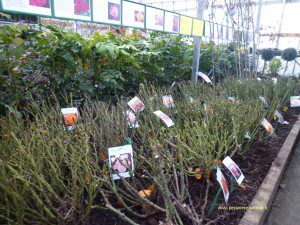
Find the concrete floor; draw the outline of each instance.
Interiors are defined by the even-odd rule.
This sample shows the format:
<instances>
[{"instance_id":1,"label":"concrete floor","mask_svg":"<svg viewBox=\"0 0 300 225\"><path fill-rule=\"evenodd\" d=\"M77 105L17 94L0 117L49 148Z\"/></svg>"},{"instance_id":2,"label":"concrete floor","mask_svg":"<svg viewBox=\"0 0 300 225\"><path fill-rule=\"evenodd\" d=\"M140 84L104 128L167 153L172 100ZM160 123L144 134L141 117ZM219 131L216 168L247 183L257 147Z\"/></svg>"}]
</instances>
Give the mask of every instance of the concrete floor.
<instances>
[{"instance_id":1,"label":"concrete floor","mask_svg":"<svg viewBox=\"0 0 300 225\"><path fill-rule=\"evenodd\" d=\"M300 225L300 140L298 140L298 143L294 152L291 158L291 160L286 170L271 208L270 213L265 222L264 225Z\"/></svg>"}]
</instances>

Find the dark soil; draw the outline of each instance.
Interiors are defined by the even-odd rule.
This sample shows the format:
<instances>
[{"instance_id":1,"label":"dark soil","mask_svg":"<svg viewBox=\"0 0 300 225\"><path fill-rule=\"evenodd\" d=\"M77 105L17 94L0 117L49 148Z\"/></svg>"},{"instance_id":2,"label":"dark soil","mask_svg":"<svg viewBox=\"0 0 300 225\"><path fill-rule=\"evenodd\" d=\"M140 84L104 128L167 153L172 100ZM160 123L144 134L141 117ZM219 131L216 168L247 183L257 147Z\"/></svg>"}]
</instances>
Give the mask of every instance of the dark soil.
<instances>
[{"instance_id":1,"label":"dark soil","mask_svg":"<svg viewBox=\"0 0 300 225\"><path fill-rule=\"evenodd\" d=\"M211 214L204 219L208 222L216 219L215 224L225 225L234 224L238 224L246 210L240 209L230 209L230 207L247 207L251 202L261 184L265 177L290 131L297 119L297 117L290 109L284 116L289 123L288 125L278 125L276 133L273 137L268 138L267 142L263 139L261 140L255 139L251 148L245 155L236 155L232 158L241 169L245 177L243 183L243 187L239 187L235 182L234 190L230 195L228 205L225 204L222 192L214 209ZM128 224L121 219L115 214L108 210L94 210L91 215L87 224L96 225L126 225ZM206 182L202 180L197 180L190 178L189 187L194 206L200 215L206 188ZM164 215L160 214L157 214L144 220L133 219L136 223L143 225L155 225L164 220ZM208 215L208 211L219 188L219 184L214 181L217 179L213 178L211 179L215 182L211 185L210 192L205 214ZM222 171L230 187L230 174L226 170L222 170ZM184 224L192 224L190 220L186 220ZM275 126L274 120L272 121L273 128Z\"/></svg>"}]
</instances>

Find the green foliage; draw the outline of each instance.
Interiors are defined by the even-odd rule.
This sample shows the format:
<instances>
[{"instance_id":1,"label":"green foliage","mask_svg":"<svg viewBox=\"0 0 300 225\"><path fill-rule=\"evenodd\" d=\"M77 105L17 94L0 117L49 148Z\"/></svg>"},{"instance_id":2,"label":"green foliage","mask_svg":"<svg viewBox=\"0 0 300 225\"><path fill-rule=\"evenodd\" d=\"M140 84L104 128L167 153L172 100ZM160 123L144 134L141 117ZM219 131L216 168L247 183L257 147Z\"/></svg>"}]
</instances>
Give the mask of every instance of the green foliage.
<instances>
[{"instance_id":1,"label":"green foliage","mask_svg":"<svg viewBox=\"0 0 300 225\"><path fill-rule=\"evenodd\" d=\"M269 65L269 69L270 69L272 75L275 75L281 66L281 61L277 58L273 58L270 63Z\"/></svg>"},{"instance_id":2,"label":"green foliage","mask_svg":"<svg viewBox=\"0 0 300 225\"><path fill-rule=\"evenodd\" d=\"M286 60L287 61L291 61L295 60L295 59L297 56L297 50L294 48L288 48L282 51L282 56L281 54L282 59Z\"/></svg>"},{"instance_id":3,"label":"green foliage","mask_svg":"<svg viewBox=\"0 0 300 225\"><path fill-rule=\"evenodd\" d=\"M269 48L265 49L262 49L261 52L261 56L264 61L269 61L274 57L274 53L273 49Z\"/></svg>"},{"instance_id":4,"label":"green foliage","mask_svg":"<svg viewBox=\"0 0 300 225\"><path fill-rule=\"evenodd\" d=\"M114 100L123 95L132 95L137 92L140 84L156 83L160 85L171 85L174 81L189 80L191 73L193 47L188 40L179 35L163 34L154 32L147 36L142 34L132 35L121 35L109 32L104 34L95 33L90 39L86 39L71 31L64 31L53 26L46 26L43 32L35 30L23 25L16 26L5 26L0 28L0 50L1 54L0 63L0 79L1 83L0 92L0 101L5 105L16 106L20 109L25 108L28 103L30 96L39 96L50 97L52 101L57 100L62 103L66 102L65 95L77 101L83 101L87 98L104 101ZM233 74L235 69L234 53L230 52L226 46L216 44L213 49L211 44L204 45L201 54L200 65L203 72L209 73L212 68L212 51L214 51L215 59L214 70L216 76L224 77L228 74Z\"/></svg>"}]
</instances>

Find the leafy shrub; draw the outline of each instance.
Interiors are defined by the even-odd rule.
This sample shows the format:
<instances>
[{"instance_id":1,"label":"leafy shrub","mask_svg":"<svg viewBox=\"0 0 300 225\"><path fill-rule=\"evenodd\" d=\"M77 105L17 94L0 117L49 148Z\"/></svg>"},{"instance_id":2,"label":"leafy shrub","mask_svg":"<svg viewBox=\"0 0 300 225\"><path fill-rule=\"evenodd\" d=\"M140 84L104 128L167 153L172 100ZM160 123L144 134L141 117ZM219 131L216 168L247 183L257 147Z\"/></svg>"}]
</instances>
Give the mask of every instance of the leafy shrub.
<instances>
[{"instance_id":1,"label":"leafy shrub","mask_svg":"<svg viewBox=\"0 0 300 225\"><path fill-rule=\"evenodd\" d=\"M265 61L269 61L274 57L274 53L272 49L270 48L266 48L268 49L262 49L261 52L262 59Z\"/></svg>"},{"instance_id":2,"label":"leafy shrub","mask_svg":"<svg viewBox=\"0 0 300 225\"><path fill-rule=\"evenodd\" d=\"M285 60L287 61L291 61L295 60L295 59L297 56L297 50L294 48L288 48L284 50L283 49L281 57Z\"/></svg>"},{"instance_id":3,"label":"leafy shrub","mask_svg":"<svg viewBox=\"0 0 300 225\"><path fill-rule=\"evenodd\" d=\"M273 58L270 63L269 65L269 69L270 69L272 75L275 75L280 67L281 67L281 61L279 59L275 58Z\"/></svg>"}]
</instances>

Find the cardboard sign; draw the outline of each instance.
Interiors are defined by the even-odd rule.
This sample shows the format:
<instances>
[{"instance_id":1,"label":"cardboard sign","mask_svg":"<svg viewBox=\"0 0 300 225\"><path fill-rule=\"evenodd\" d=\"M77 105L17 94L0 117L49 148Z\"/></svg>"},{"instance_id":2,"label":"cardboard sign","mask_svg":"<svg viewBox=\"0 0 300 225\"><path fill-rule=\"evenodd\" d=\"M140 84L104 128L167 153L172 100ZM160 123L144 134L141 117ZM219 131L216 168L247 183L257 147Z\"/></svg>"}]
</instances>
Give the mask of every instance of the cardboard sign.
<instances>
[{"instance_id":1,"label":"cardboard sign","mask_svg":"<svg viewBox=\"0 0 300 225\"><path fill-rule=\"evenodd\" d=\"M112 24L121 25L121 0L93 0L93 19L95 22L106 23Z\"/></svg>"},{"instance_id":2,"label":"cardboard sign","mask_svg":"<svg viewBox=\"0 0 300 225\"><path fill-rule=\"evenodd\" d=\"M290 106L293 107L300 107L300 96L291 96L290 99Z\"/></svg>"},{"instance_id":3,"label":"cardboard sign","mask_svg":"<svg viewBox=\"0 0 300 225\"><path fill-rule=\"evenodd\" d=\"M202 79L208 83L212 83L212 82L208 76L201 72L197 72L197 74L196 72L197 76L201 77Z\"/></svg>"},{"instance_id":4,"label":"cardboard sign","mask_svg":"<svg viewBox=\"0 0 300 225\"><path fill-rule=\"evenodd\" d=\"M65 127L69 130L72 130L74 127L78 122L79 115L78 110L77 108L62 108L61 111L63 115L63 119Z\"/></svg>"},{"instance_id":5,"label":"cardboard sign","mask_svg":"<svg viewBox=\"0 0 300 225\"><path fill-rule=\"evenodd\" d=\"M276 118L277 116L277 118L279 122L279 123L283 125L284 124L290 124L288 122L284 120L283 116L279 113L280 112L276 110L274 111Z\"/></svg>"},{"instance_id":6,"label":"cardboard sign","mask_svg":"<svg viewBox=\"0 0 300 225\"><path fill-rule=\"evenodd\" d=\"M159 110L157 111L155 111L154 114L156 115L161 119L162 119L167 126L168 127L174 126L175 125L173 121L165 114L161 111Z\"/></svg>"},{"instance_id":7,"label":"cardboard sign","mask_svg":"<svg viewBox=\"0 0 300 225\"><path fill-rule=\"evenodd\" d=\"M217 180L219 183L222 189L226 205L228 203L229 197L229 191L226 180L224 176L218 166L217 169Z\"/></svg>"},{"instance_id":8,"label":"cardboard sign","mask_svg":"<svg viewBox=\"0 0 300 225\"><path fill-rule=\"evenodd\" d=\"M51 10L51 0L2 0L3 9L5 10L22 12L26 13L42 15L46 16L50 16L52 15Z\"/></svg>"},{"instance_id":9,"label":"cardboard sign","mask_svg":"<svg viewBox=\"0 0 300 225\"><path fill-rule=\"evenodd\" d=\"M264 97L260 96L259 97L259 98L262 102L265 108L268 108L269 106L267 102Z\"/></svg>"},{"instance_id":10,"label":"cardboard sign","mask_svg":"<svg viewBox=\"0 0 300 225\"><path fill-rule=\"evenodd\" d=\"M91 21L91 9L90 0L55 0L54 3L54 9L55 15L56 17L65 18L76 19L80 20Z\"/></svg>"},{"instance_id":11,"label":"cardboard sign","mask_svg":"<svg viewBox=\"0 0 300 225\"><path fill-rule=\"evenodd\" d=\"M113 172L110 177L114 180L121 179L121 176L125 178L130 177L130 173L134 171L133 156L132 145L126 145L117 147L110 148L108 149L109 165Z\"/></svg>"},{"instance_id":12,"label":"cardboard sign","mask_svg":"<svg viewBox=\"0 0 300 225\"><path fill-rule=\"evenodd\" d=\"M264 118L261 122L261 125L264 126L267 131L272 134L274 131L273 127L272 126L269 122L267 122L269 121Z\"/></svg>"},{"instance_id":13,"label":"cardboard sign","mask_svg":"<svg viewBox=\"0 0 300 225\"><path fill-rule=\"evenodd\" d=\"M133 111L136 112L140 112L144 110L145 106L143 102L137 97L134 97L133 99L128 102L128 104Z\"/></svg>"},{"instance_id":14,"label":"cardboard sign","mask_svg":"<svg viewBox=\"0 0 300 225\"><path fill-rule=\"evenodd\" d=\"M137 121L136 116L130 111L126 111L126 114L128 118L128 123L130 128L138 128L139 126L138 122Z\"/></svg>"},{"instance_id":15,"label":"cardboard sign","mask_svg":"<svg viewBox=\"0 0 300 225\"><path fill-rule=\"evenodd\" d=\"M171 95L167 95L162 97L163 101L163 104L168 108L175 107L174 102L174 101Z\"/></svg>"},{"instance_id":16,"label":"cardboard sign","mask_svg":"<svg viewBox=\"0 0 300 225\"><path fill-rule=\"evenodd\" d=\"M228 156L222 161L223 163L232 174L236 180L239 185L241 184L244 179L244 176L240 169L232 159Z\"/></svg>"}]
</instances>

